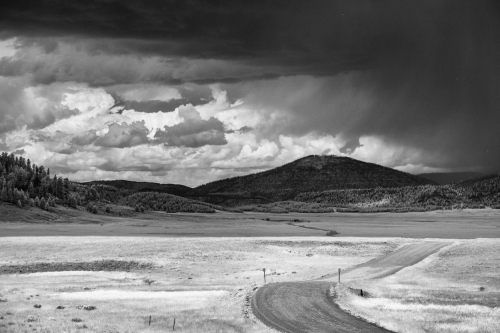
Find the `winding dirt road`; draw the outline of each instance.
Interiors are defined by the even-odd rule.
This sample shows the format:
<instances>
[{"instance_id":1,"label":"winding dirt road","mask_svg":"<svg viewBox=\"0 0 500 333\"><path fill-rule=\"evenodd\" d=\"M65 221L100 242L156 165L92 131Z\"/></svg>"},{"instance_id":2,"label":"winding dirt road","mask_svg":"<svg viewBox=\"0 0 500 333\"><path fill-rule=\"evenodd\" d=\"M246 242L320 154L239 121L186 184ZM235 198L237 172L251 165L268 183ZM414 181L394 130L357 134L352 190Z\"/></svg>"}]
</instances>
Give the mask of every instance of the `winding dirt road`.
<instances>
[{"instance_id":1,"label":"winding dirt road","mask_svg":"<svg viewBox=\"0 0 500 333\"><path fill-rule=\"evenodd\" d=\"M290 333L321 332L354 333L377 332L391 332L349 314L340 309L333 301L329 294L329 290L339 276L335 274L327 276L315 281L275 283L266 285L258 289L252 298L252 310L255 316L268 326L282 332ZM341 276L342 280L365 279L381 278L395 273L405 267L413 265L450 243L446 242L426 242L405 246L393 252L347 270Z\"/></svg>"}]
</instances>

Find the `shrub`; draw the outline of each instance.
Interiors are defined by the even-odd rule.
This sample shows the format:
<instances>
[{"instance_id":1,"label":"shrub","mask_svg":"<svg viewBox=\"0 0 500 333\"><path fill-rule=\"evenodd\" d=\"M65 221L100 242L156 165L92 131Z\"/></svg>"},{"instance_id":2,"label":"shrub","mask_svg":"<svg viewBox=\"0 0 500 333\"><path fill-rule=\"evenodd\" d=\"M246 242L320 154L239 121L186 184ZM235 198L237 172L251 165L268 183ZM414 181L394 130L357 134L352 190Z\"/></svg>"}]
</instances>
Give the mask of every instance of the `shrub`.
<instances>
[{"instance_id":1,"label":"shrub","mask_svg":"<svg viewBox=\"0 0 500 333\"><path fill-rule=\"evenodd\" d=\"M20 208L22 208L22 205L20 200L17 201L17 206Z\"/></svg>"},{"instance_id":2,"label":"shrub","mask_svg":"<svg viewBox=\"0 0 500 333\"><path fill-rule=\"evenodd\" d=\"M46 203L45 198L42 198L39 203L39 207L42 209L46 209Z\"/></svg>"},{"instance_id":3,"label":"shrub","mask_svg":"<svg viewBox=\"0 0 500 333\"><path fill-rule=\"evenodd\" d=\"M106 213L111 213L111 208L108 206L107 205L105 209Z\"/></svg>"},{"instance_id":4,"label":"shrub","mask_svg":"<svg viewBox=\"0 0 500 333\"><path fill-rule=\"evenodd\" d=\"M93 214L97 214L98 213L98 209L97 206L94 205L92 208L92 212Z\"/></svg>"},{"instance_id":5,"label":"shrub","mask_svg":"<svg viewBox=\"0 0 500 333\"><path fill-rule=\"evenodd\" d=\"M38 196L36 196L34 202L34 203L36 207L40 207L40 200Z\"/></svg>"}]
</instances>

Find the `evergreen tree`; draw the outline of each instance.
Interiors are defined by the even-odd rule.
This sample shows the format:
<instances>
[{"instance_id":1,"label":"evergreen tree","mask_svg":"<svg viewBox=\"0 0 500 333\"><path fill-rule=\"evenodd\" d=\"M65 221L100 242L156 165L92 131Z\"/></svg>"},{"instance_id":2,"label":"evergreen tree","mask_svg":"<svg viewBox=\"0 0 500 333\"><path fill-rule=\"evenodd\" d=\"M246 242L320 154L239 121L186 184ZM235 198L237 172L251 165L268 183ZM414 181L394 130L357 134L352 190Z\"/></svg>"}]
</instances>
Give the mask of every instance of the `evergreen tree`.
<instances>
[{"instance_id":1,"label":"evergreen tree","mask_svg":"<svg viewBox=\"0 0 500 333\"><path fill-rule=\"evenodd\" d=\"M64 200L65 195L63 179L60 176L57 180L57 194L56 196L61 199Z\"/></svg>"},{"instance_id":2,"label":"evergreen tree","mask_svg":"<svg viewBox=\"0 0 500 333\"><path fill-rule=\"evenodd\" d=\"M64 178L63 180L63 184L65 196L67 196L70 190L70 185L69 180L68 178Z\"/></svg>"},{"instance_id":3,"label":"evergreen tree","mask_svg":"<svg viewBox=\"0 0 500 333\"><path fill-rule=\"evenodd\" d=\"M17 206L20 208L22 208L22 204L20 200L17 201Z\"/></svg>"},{"instance_id":4,"label":"evergreen tree","mask_svg":"<svg viewBox=\"0 0 500 333\"><path fill-rule=\"evenodd\" d=\"M39 207L43 209L47 208L46 207L46 202L45 198L42 197L42 198L39 203Z\"/></svg>"},{"instance_id":5,"label":"evergreen tree","mask_svg":"<svg viewBox=\"0 0 500 333\"><path fill-rule=\"evenodd\" d=\"M33 183L31 180L28 187L28 194L30 197L34 197L35 195L35 190L34 188Z\"/></svg>"},{"instance_id":6,"label":"evergreen tree","mask_svg":"<svg viewBox=\"0 0 500 333\"><path fill-rule=\"evenodd\" d=\"M36 207L40 207L40 200L38 196L36 196L34 202L34 203Z\"/></svg>"},{"instance_id":7,"label":"evergreen tree","mask_svg":"<svg viewBox=\"0 0 500 333\"><path fill-rule=\"evenodd\" d=\"M8 185L7 188L7 197L8 195L7 201L10 202L14 202L14 197L13 192L11 186Z\"/></svg>"},{"instance_id":8,"label":"evergreen tree","mask_svg":"<svg viewBox=\"0 0 500 333\"><path fill-rule=\"evenodd\" d=\"M8 193L7 186L4 186L1 192L1 193L0 197L2 201L7 202L8 200Z\"/></svg>"},{"instance_id":9,"label":"evergreen tree","mask_svg":"<svg viewBox=\"0 0 500 333\"><path fill-rule=\"evenodd\" d=\"M55 174L54 177L51 182L52 188L52 194L56 197L58 197L57 184L57 177Z\"/></svg>"}]
</instances>

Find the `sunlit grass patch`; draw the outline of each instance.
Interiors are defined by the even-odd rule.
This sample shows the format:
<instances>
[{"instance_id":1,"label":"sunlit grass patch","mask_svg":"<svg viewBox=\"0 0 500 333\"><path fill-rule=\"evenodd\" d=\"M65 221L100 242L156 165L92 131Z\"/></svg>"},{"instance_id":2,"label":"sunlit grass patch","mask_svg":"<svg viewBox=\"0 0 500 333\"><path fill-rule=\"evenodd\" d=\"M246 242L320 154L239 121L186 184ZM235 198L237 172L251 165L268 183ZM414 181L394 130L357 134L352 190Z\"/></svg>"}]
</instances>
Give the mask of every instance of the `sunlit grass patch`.
<instances>
[{"instance_id":1,"label":"sunlit grass patch","mask_svg":"<svg viewBox=\"0 0 500 333\"><path fill-rule=\"evenodd\" d=\"M500 284L492 276L500 271L498 252L494 249L500 249L500 240L472 240L461 241L432 255L416 265L404 269L394 275L383 279L344 283L336 287L334 294L340 306L353 314L391 330L408 333L427 332L500 332ZM349 287L360 288L369 292L372 297L364 298L349 291ZM485 263L476 270L470 268L473 262Z\"/></svg>"}]
</instances>

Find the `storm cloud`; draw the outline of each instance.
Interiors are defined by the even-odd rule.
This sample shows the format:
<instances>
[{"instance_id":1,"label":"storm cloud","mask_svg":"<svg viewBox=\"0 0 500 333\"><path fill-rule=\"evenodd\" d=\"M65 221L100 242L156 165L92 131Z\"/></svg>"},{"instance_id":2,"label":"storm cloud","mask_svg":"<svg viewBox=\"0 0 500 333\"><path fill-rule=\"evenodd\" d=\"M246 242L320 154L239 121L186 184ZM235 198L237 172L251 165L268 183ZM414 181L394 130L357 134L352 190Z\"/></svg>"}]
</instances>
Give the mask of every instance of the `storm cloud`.
<instances>
[{"instance_id":1,"label":"storm cloud","mask_svg":"<svg viewBox=\"0 0 500 333\"><path fill-rule=\"evenodd\" d=\"M495 136L500 119L500 5L494 1L410 0L292 1L123 1L96 0L77 2L57 0L32 2L21 0L0 5L0 38L14 45L0 55L0 145L16 150L24 140L41 131L48 150L62 154L77 152L94 155L93 166L104 172L124 170L112 163L119 163L104 156L106 151L121 155L140 146L151 151L151 160L131 161L130 172L169 172L189 168L190 176L201 182L234 174L235 170L251 166L256 170L272 167L309 153L343 153L358 158L413 172L433 170L498 172L500 168L500 140ZM160 154L168 155L172 165L166 171L158 168ZM211 178L203 179L206 168L213 168ZM99 94L107 103L97 102Z\"/></svg>"}]
</instances>

